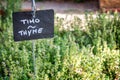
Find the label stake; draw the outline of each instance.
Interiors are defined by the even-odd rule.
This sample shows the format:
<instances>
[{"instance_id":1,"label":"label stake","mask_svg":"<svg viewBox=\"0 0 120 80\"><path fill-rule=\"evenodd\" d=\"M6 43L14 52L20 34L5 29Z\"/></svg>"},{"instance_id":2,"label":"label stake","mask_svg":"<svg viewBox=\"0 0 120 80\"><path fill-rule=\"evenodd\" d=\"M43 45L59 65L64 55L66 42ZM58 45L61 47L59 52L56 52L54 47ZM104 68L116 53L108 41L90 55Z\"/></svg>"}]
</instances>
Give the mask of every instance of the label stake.
<instances>
[{"instance_id":1,"label":"label stake","mask_svg":"<svg viewBox=\"0 0 120 80\"><path fill-rule=\"evenodd\" d=\"M32 44L32 51L33 49L32 53L33 61L34 73L34 80L36 79L36 64L35 51L35 41L33 39Z\"/></svg>"},{"instance_id":2,"label":"label stake","mask_svg":"<svg viewBox=\"0 0 120 80\"><path fill-rule=\"evenodd\" d=\"M33 39L32 43L32 47L33 53L32 51L33 61L34 73L34 80L36 80L36 65L35 52L35 41ZM33 14L33 18L35 18L35 14L36 10L35 0L30 0L32 1L32 5L31 5L33 13L32 16Z\"/></svg>"}]
</instances>

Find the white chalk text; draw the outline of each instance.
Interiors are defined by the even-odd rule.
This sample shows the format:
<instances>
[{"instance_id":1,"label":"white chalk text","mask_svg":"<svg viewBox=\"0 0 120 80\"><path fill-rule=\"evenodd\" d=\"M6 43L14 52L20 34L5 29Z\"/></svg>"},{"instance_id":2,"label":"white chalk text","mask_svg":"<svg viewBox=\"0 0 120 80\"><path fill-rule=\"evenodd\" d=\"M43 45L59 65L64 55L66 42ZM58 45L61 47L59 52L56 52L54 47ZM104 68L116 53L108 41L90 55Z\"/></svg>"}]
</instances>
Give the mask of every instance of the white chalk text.
<instances>
[{"instance_id":1,"label":"white chalk text","mask_svg":"<svg viewBox=\"0 0 120 80\"><path fill-rule=\"evenodd\" d=\"M40 23L40 19L36 18L38 19L24 19L19 21L24 25L26 24L30 26L27 26L25 30L21 30L17 32L21 35L19 36L30 36L35 34L39 34L42 33L43 29L44 28L40 28L36 26L31 26L31 24L34 25L32 24L36 24Z\"/></svg>"}]
</instances>

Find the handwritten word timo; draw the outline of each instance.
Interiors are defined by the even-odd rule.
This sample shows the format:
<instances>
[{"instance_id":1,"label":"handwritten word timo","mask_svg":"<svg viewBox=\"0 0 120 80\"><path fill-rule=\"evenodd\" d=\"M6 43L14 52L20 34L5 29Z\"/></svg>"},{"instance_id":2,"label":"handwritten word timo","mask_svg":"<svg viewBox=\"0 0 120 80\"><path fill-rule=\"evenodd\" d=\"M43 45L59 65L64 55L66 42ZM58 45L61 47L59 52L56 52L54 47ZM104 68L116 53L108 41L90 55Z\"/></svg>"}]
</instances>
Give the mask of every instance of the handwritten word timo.
<instances>
[{"instance_id":1,"label":"handwritten word timo","mask_svg":"<svg viewBox=\"0 0 120 80\"><path fill-rule=\"evenodd\" d=\"M40 19L32 19L26 20L28 19L22 19L24 20L19 20L24 24L33 24L31 23L35 24L33 23L39 23L40 21Z\"/></svg>"}]
</instances>

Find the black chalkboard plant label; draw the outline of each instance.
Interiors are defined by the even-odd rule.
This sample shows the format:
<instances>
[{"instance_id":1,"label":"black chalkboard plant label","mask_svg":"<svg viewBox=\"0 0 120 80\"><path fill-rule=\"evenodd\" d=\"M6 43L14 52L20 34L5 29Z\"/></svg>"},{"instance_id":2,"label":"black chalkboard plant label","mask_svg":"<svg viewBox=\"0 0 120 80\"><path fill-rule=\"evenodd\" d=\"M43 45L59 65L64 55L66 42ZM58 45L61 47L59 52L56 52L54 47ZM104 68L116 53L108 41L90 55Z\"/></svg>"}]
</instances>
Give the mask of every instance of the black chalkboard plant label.
<instances>
[{"instance_id":1,"label":"black chalkboard plant label","mask_svg":"<svg viewBox=\"0 0 120 80\"><path fill-rule=\"evenodd\" d=\"M26 12L14 12L13 15L13 29L14 41L19 41L28 40L39 39L46 38L50 38L54 37L54 10L50 9L51 10L42 10L36 11L35 18L33 18L33 13L32 11Z\"/></svg>"}]
</instances>

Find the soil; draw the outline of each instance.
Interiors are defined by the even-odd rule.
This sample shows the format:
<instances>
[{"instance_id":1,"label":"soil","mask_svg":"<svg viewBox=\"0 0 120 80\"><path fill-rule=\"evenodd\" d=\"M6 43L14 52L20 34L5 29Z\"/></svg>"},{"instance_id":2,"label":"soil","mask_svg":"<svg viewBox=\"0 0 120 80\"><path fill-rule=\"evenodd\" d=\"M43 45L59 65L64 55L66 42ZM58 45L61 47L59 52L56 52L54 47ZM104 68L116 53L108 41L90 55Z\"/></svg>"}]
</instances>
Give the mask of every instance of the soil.
<instances>
[{"instance_id":1,"label":"soil","mask_svg":"<svg viewBox=\"0 0 120 80\"><path fill-rule=\"evenodd\" d=\"M91 1L93 0L89 0L81 3L68 2L64 2L60 1L62 2L48 1L36 2L36 6L38 10L41 9L39 10L50 9L54 9L55 13L72 14L70 13L74 14L78 14L86 12L84 11L92 12L90 11L94 12L99 10L99 2L100 1L96 0ZM22 6L22 10L30 10L31 8L31 2L29 1L25 1L27 2L23 2Z\"/></svg>"}]
</instances>

